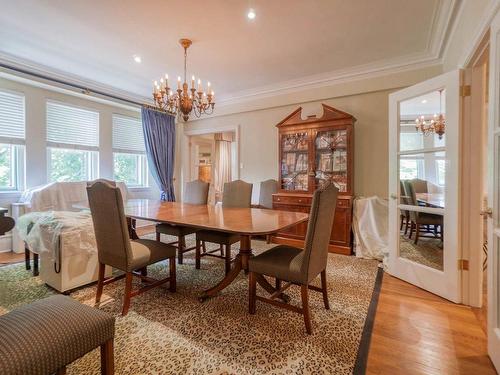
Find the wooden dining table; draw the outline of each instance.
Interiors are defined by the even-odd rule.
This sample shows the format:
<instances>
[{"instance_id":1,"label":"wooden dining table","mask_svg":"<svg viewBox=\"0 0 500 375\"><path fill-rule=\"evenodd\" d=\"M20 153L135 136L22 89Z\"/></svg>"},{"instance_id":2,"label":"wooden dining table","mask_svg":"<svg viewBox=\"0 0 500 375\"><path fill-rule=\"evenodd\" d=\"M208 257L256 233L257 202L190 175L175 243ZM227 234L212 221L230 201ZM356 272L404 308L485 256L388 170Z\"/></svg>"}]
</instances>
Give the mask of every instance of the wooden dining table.
<instances>
[{"instance_id":1,"label":"wooden dining table","mask_svg":"<svg viewBox=\"0 0 500 375\"><path fill-rule=\"evenodd\" d=\"M417 201L426 205L426 206L438 208L445 208L445 198L443 193L417 193L416 196Z\"/></svg>"},{"instance_id":2,"label":"wooden dining table","mask_svg":"<svg viewBox=\"0 0 500 375\"><path fill-rule=\"evenodd\" d=\"M248 272L248 261L253 255L251 245L251 236L268 235L296 225L308 219L308 214L297 212L280 211L267 209L253 208L225 208L220 205L194 205L177 202L163 202L158 200L140 199L129 199L124 204L125 214L128 222L130 235L133 240L138 238L135 228L135 220L140 219L160 223L165 223L207 230L240 234L240 247L239 252L233 261L231 270L218 284L202 292L199 298L202 302L209 298L214 296L232 283L242 270ZM268 293L273 293L277 290L261 275L257 281ZM281 295L282 299L287 299L285 295Z\"/></svg>"}]
</instances>

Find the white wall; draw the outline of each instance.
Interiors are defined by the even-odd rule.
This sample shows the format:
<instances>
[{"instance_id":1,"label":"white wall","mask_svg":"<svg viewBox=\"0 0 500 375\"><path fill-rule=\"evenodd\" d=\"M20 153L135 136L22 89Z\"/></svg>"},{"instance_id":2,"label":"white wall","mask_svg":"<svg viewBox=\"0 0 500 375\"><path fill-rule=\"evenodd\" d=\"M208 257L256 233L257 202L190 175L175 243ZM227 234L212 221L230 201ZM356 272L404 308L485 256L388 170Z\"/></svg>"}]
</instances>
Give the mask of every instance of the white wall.
<instances>
[{"instance_id":1,"label":"white wall","mask_svg":"<svg viewBox=\"0 0 500 375\"><path fill-rule=\"evenodd\" d=\"M112 128L112 114L119 114L140 118L139 110L129 109L102 103L53 91L6 79L0 77L0 89L7 89L24 94L25 98L26 124L26 144L25 148L26 156L25 162L26 188L28 188L47 183L46 121L46 101L50 99L87 108L99 112L100 124L99 137L100 135L99 168L100 177L107 178L113 178ZM150 188L133 190L132 194L136 197L147 197L158 198L159 192L154 181L150 178ZM10 207L10 203L18 200L20 193L0 193L0 206Z\"/></svg>"}]
</instances>

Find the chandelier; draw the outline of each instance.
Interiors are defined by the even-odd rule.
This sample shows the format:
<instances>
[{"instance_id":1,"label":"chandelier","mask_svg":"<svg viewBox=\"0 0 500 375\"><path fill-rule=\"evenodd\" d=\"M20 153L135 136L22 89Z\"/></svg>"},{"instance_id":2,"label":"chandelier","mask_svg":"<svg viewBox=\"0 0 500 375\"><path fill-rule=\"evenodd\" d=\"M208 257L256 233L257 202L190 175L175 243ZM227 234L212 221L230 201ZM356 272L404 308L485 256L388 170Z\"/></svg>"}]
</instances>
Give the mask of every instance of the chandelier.
<instances>
[{"instance_id":1,"label":"chandelier","mask_svg":"<svg viewBox=\"0 0 500 375\"><path fill-rule=\"evenodd\" d=\"M197 88L195 88L195 76L193 75L191 81L191 87L190 89L186 79L187 63L187 49L191 46L192 41L188 39L180 39L179 42L184 49L184 80L182 84L180 75L177 79L177 90L173 91L169 86L167 74L158 81L154 81L153 94L154 103L156 107L169 113L183 118L184 121L188 121L190 114L193 113L196 117L200 117L203 113L209 115L213 113L215 103L214 96L214 92L210 86L210 82L207 83L207 92L204 92L201 80L197 80Z\"/></svg>"},{"instance_id":2,"label":"chandelier","mask_svg":"<svg viewBox=\"0 0 500 375\"><path fill-rule=\"evenodd\" d=\"M415 125L417 132L420 131L426 136L433 133L437 134L439 139L441 140L445 132L446 123L445 118L441 110L441 106L442 94L443 89L440 89L439 92L440 98L439 111L439 115L434 114L433 118L429 121L425 121L425 116L423 115L419 117L415 120Z\"/></svg>"}]
</instances>

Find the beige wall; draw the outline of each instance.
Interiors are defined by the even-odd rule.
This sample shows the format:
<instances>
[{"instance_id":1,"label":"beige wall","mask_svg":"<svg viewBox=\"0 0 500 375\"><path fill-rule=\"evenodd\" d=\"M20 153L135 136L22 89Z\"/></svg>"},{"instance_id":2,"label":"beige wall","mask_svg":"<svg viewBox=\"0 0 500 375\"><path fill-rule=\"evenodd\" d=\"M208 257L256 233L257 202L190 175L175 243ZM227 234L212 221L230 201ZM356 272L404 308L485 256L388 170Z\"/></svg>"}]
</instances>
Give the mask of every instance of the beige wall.
<instances>
[{"instance_id":1,"label":"beige wall","mask_svg":"<svg viewBox=\"0 0 500 375\"><path fill-rule=\"evenodd\" d=\"M256 101L247 104L247 108L257 109L238 113L230 112L240 110L244 103L239 103L232 108L226 107L222 109L223 115L190 122L184 126L186 131L199 131L203 129L210 131L235 125L239 126L240 160L240 178L249 182L257 183L268 178L278 178L278 144L276 124L299 106L303 106L303 116L314 113L321 116L321 102L354 115L357 119L355 126L355 194L365 196L377 195L386 198L388 194L388 94L400 87L407 86L439 74L442 70L438 67L398 74L388 77L380 77L349 83L343 83L330 87L285 94L285 98L281 97L267 99L267 103L281 103L285 100L296 103L285 105L280 105L273 108L259 109L264 104ZM300 99L320 94L327 97L322 99L300 103Z\"/></svg>"}]
</instances>

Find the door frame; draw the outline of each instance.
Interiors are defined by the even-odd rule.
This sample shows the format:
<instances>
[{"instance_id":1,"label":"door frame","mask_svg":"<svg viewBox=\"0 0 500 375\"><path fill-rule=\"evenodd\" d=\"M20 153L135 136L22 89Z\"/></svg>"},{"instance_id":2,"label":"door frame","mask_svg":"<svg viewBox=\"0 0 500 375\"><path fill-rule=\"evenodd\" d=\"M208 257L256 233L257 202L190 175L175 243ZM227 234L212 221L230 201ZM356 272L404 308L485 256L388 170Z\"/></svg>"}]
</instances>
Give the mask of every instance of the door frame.
<instances>
[{"instance_id":1,"label":"door frame","mask_svg":"<svg viewBox=\"0 0 500 375\"><path fill-rule=\"evenodd\" d=\"M389 95L389 194L390 198L389 205L389 254L388 265L389 273L410 283L428 290L459 304L462 300L461 273L458 268L458 260L462 255L461 244L459 240L460 226L460 144L461 132L460 125L462 121L460 90L462 79L461 70L455 70L427 80ZM399 220L398 209L401 205L399 201L400 194L399 189L400 184L399 179L399 102L438 90L446 87L446 112L447 130L452 126L456 126L455 131L446 133L446 184L444 224L446 236L443 253L443 271L437 270L417 264L399 257ZM410 206L412 210L433 213L443 213L436 209ZM436 282L430 285L431 278Z\"/></svg>"}]
</instances>

